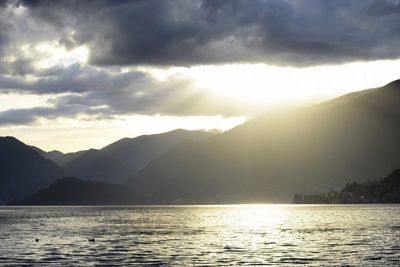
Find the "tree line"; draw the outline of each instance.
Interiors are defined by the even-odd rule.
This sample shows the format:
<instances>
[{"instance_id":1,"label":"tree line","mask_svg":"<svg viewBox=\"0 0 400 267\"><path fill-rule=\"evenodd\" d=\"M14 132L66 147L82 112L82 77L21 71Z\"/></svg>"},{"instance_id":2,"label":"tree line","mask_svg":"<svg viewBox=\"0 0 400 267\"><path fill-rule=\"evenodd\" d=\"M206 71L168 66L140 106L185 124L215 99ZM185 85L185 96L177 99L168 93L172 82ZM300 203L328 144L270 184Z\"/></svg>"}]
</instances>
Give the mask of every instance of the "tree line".
<instances>
[{"instance_id":1,"label":"tree line","mask_svg":"<svg viewBox=\"0 0 400 267\"><path fill-rule=\"evenodd\" d=\"M305 194L294 194L293 204L346 204L369 203L400 203L400 169L396 169L391 174L384 178L372 181L361 183L354 182L346 184L344 188L339 191L331 190L327 193Z\"/></svg>"}]
</instances>

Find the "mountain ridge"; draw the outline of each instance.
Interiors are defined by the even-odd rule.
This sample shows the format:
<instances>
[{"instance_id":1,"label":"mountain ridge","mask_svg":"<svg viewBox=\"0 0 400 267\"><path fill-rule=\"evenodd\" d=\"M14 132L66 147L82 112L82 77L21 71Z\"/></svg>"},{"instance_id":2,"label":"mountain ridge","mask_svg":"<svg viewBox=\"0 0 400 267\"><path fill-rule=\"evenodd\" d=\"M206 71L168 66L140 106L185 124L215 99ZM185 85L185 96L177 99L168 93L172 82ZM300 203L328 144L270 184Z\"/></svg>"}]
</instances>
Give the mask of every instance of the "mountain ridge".
<instances>
[{"instance_id":1,"label":"mountain ridge","mask_svg":"<svg viewBox=\"0 0 400 267\"><path fill-rule=\"evenodd\" d=\"M52 161L44 158L37 152L29 146L14 137L7 136L9 137L0 137L0 203L5 203L15 199L21 198L32 193L56 180L63 175L63 171Z\"/></svg>"},{"instance_id":2,"label":"mountain ridge","mask_svg":"<svg viewBox=\"0 0 400 267\"><path fill-rule=\"evenodd\" d=\"M88 150L82 150L74 152L64 153L58 150L45 151L35 146L31 146L34 150L38 152L41 156L47 159L49 159L56 163L58 166L62 167L68 163L81 155L87 151Z\"/></svg>"},{"instance_id":3,"label":"mountain ridge","mask_svg":"<svg viewBox=\"0 0 400 267\"><path fill-rule=\"evenodd\" d=\"M210 139L201 144L179 145L158 159L150 163L136 175L126 181L126 185L132 189L144 192L149 195L161 195L166 202L172 203L187 200L207 203L211 200L223 202L227 200L234 203L249 202L289 202L296 189L306 192L313 192L327 187L338 188L347 181L357 181L386 173L400 166L400 152L396 149L400 144L397 137L400 133L400 83L396 81L384 86L354 93L337 98L321 104L300 109L271 113L238 126L227 132Z\"/></svg>"},{"instance_id":4,"label":"mountain ridge","mask_svg":"<svg viewBox=\"0 0 400 267\"><path fill-rule=\"evenodd\" d=\"M133 138L124 138L110 144L100 149L90 149L64 166L64 169L69 175L95 181L101 181L115 183L120 183L138 171L146 165L152 160L160 156L179 143L189 140L203 140L212 136L212 134L200 131L193 131L177 129L172 131L158 134L144 135Z\"/></svg>"}]
</instances>

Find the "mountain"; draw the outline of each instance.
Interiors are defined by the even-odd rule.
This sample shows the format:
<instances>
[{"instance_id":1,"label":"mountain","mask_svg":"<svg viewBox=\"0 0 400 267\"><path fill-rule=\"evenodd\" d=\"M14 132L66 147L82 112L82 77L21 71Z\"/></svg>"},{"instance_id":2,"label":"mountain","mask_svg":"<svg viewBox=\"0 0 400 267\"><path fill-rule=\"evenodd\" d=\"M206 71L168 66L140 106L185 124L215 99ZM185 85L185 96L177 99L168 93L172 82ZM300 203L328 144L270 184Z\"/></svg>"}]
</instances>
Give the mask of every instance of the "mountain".
<instances>
[{"instance_id":1,"label":"mountain","mask_svg":"<svg viewBox=\"0 0 400 267\"><path fill-rule=\"evenodd\" d=\"M64 153L60 151L56 150L55 150L47 152L37 147L33 146L30 146L36 151L43 157L51 160L61 167L78 157L87 151L88 150L76 151L78 152Z\"/></svg>"},{"instance_id":2,"label":"mountain","mask_svg":"<svg viewBox=\"0 0 400 267\"><path fill-rule=\"evenodd\" d=\"M87 181L72 177L66 177L55 182L49 186L30 196L20 201L13 202L14 205L124 205L141 203L132 192L121 185L111 184L100 182Z\"/></svg>"},{"instance_id":3,"label":"mountain","mask_svg":"<svg viewBox=\"0 0 400 267\"><path fill-rule=\"evenodd\" d=\"M178 144L190 140L199 141L207 139L214 134L201 131L190 131L178 129L170 132L152 135L145 135L134 138L124 138L99 150L92 149L87 151L75 159L65 165L64 169L69 175L91 180L96 181L102 181L106 182L119 183L124 181L148 164L152 160L160 156Z\"/></svg>"},{"instance_id":4,"label":"mountain","mask_svg":"<svg viewBox=\"0 0 400 267\"><path fill-rule=\"evenodd\" d=\"M188 142L177 146L164 155L150 163L138 173L126 181L126 185L136 191L153 197L157 196L162 203L226 203L261 202L290 202L294 193L313 192L341 187L348 182L363 181L387 173L400 165L400 79L385 86L349 94L324 103L308 107L270 113L200 143Z\"/></svg>"},{"instance_id":5,"label":"mountain","mask_svg":"<svg viewBox=\"0 0 400 267\"><path fill-rule=\"evenodd\" d=\"M2 204L7 203L15 199L19 199L28 195L46 186L63 175L63 171L52 161L44 158L38 153L35 150L13 137L0 137L0 203Z\"/></svg>"},{"instance_id":6,"label":"mountain","mask_svg":"<svg viewBox=\"0 0 400 267\"><path fill-rule=\"evenodd\" d=\"M360 183L347 183L343 189L339 192L331 190L330 192L322 194L313 194L311 195L295 194L293 203L298 204L348 204L371 203L400 203L400 169L396 169L388 176L382 179Z\"/></svg>"}]
</instances>

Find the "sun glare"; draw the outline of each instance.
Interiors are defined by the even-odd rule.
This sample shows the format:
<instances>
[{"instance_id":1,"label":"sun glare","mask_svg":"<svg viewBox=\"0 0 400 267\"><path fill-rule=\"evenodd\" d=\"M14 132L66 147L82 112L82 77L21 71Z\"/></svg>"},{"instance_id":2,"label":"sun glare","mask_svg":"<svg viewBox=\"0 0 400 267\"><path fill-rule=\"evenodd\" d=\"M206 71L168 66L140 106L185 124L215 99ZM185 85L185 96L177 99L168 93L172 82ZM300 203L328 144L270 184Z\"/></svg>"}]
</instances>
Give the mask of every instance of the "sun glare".
<instances>
[{"instance_id":1,"label":"sun glare","mask_svg":"<svg viewBox=\"0 0 400 267\"><path fill-rule=\"evenodd\" d=\"M200 86L221 94L228 96L233 96L249 103L277 105L286 104L302 104L315 102L324 100L353 91L380 86L397 78L397 71L400 67L400 60L393 60L391 61L360 62L342 65L322 66L303 68L268 66L264 64L254 64L192 67L187 72L196 82Z\"/></svg>"},{"instance_id":2,"label":"sun glare","mask_svg":"<svg viewBox=\"0 0 400 267\"><path fill-rule=\"evenodd\" d=\"M339 65L331 65L302 68L273 66L264 64L243 64L221 65L194 66L189 68L175 67L166 69L156 68L141 68L141 70L147 72L161 82L175 75L180 75L190 78L197 86L209 91L211 94L229 97L251 105L279 106L284 105L303 105L322 101L354 91L381 86L388 82L397 79L398 71L400 67L400 60L384 60L386 61L361 62Z\"/></svg>"},{"instance_id":3,"label":"sun glare","mask_svg":"<svg viewBox=\"0 0 400 267\"><path fill-rule=\"evenodd\" d=\"M259 228L266 228L264 227L272 228L276 227L285 217L286 213L286 209L284 205L268 204L246 204L242 205L237 205L237 209L233 212L240 212L240 219L236 219L235 222L236 224L241 226L250 227L254 229Z\"/></svg>"}]
</instances>

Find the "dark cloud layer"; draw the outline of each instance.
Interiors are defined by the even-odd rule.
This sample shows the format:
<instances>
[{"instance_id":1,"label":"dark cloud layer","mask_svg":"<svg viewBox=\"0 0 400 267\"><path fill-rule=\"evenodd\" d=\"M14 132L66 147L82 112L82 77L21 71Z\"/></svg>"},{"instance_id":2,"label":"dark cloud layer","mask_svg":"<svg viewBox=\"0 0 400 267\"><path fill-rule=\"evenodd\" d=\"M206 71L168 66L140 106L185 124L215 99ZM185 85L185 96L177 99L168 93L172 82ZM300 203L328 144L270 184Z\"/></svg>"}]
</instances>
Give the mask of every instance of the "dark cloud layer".
<instances>
[{"instance_id":1,"label":"dark cloud layer","mask_svg":"<svg viewBox=\"0 0 400 267\"><path fill-rule=\"evenodd\" d=\"M109 115L109 110L103 109L92 109L86 106L74 105L59 105L55 107L40 107L21 109L12 109L0 112L0 125L26 125L30 124L34 122L40 118L52 119L57 118L66 118L84 114L90 116L96 116L103 119Z\"/></svg>"},{"instance_id":2,"label":"dark cloud layer","mask_svg":"<svg viewBox=\"0 0 400 267\"><path fill-rule=\"evenodd\" d=\"M396 0L300 0L296 1L282 0L143 0L129 1L99 0L95 1L61 0L10 0L0 2L0 93L10 91L35 94L55 94L60 96L48 107L37 107L30 109L13 109L0 112L0 125L19 124L29 124L40 118L75 117L82 114L99 118L108 118L125 114L212 115L238 115L246 108L233 101L210 95L196 86L187 78L175 76L161 82L143 72L131 69L122 71L121 66L165 65L186 66L205 64L216 64L254 62L290 66L307 66L343 63L359 60L394 59L400 57L400 2ZM42 56L35 52L35 45L42 42L55 42L67 49L71 49L84 45L90 49L90 61L86 64L66 64L39 68L35 65Z\"/></svg>"},{"instance_id":3,"label":"dark cloud layer","mask_svg":"<svg viewBox=\"0 0 400 267\"><path fill-rule=\"evenodd\" d=\"M334 1L312 0L289 1L283 0L214 0L192 1L182 0L92 1L22 1L29 9L32 17L45 21L65 34L59 38L65 45L88 44L91 48L91 63L101 65L135 65L142 64L181 65L250 62L265 62L271 64L304 66L320 64L330 64L361 60L396 58L400 57L400 3L395 0L338 0ZM72 28L74 33L70 34Z\"/></svg>"}]
</instances>

